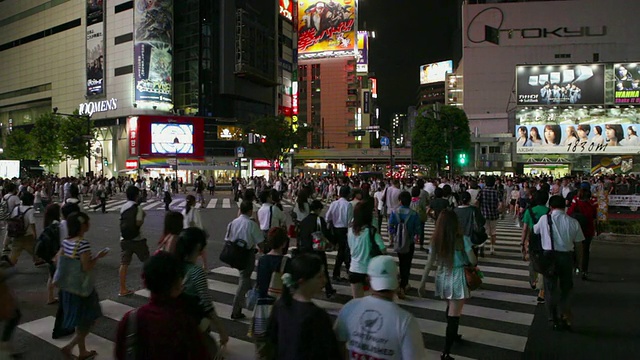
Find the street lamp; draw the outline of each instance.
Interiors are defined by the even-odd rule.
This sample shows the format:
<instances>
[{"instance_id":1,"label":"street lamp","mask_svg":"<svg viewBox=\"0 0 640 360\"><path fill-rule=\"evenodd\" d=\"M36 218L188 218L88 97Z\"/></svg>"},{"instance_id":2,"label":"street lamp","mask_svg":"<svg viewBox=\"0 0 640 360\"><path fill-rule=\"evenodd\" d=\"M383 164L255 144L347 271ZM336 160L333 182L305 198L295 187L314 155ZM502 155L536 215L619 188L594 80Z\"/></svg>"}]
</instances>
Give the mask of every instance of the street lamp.
<instances>
[{"instance_id":1,"label":"street lamp","mask_svg":"<svg viewBox=\"0 0 640 360\"><path fill-rule=\"evenodd\" d=\"M180 143L178 137L175 137L173 141L174 146L175 150L175 158L176 166L175 175L176 187L177 189L178 181L178 146Z\"/></svg>"},{"instance_id":2,"label":"street lamp","mask_svg":"<svg viewBox=\"0 0 640 360\"><path fill-rule=\"evenodd\" d=\"M87 143L87 158L88 162L87 175L91 175L91 141L93 137L91 133L91 125L90 121L91 115L84 115L72 114L58 113L58 107L54 107L52 112L56 115L86 119L87 125L87 134L82 136L83 139L86 139Z\"/></svg>"}]
</instances>

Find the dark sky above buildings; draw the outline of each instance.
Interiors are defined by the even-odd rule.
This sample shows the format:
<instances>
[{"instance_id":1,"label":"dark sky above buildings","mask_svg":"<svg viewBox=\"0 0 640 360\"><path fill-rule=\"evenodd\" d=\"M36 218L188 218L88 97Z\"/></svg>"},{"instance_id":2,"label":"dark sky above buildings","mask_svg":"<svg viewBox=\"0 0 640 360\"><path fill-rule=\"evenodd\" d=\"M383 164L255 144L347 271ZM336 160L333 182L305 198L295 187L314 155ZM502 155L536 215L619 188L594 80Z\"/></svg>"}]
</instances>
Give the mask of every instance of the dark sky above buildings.
<instances>
[{"instance_id":1,"label":"dark sky above buildings","mask_svg":"<svg viewBox=\"0 0 640 360\"><path fill-rule=\"evenodd\" d=\"M400 112L405 114L408 106L415 105L419 82L419 66L423 64L450 59L452 54L452 35L457 23L456 0L360 0L359 5L359 28L376 32L376 39L370 40L370 71L374 71L378 79L379 102L382 124L386 124L393 113Z\"/></svg>"}]
</instances>

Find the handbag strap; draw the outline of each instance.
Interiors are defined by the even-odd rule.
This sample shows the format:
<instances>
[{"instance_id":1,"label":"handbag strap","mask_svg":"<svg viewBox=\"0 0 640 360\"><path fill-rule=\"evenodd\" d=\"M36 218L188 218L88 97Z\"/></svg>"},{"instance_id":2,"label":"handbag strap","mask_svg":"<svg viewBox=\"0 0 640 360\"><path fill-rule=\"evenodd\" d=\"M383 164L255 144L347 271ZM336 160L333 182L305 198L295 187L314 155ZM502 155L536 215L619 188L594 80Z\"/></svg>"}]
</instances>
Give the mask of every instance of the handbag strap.
<instances>
[{"instance_id":1,"label":"handbag strap","mask_svg":"<svg viewBox=\"0 0 640 360\"><path fill-rule=\"evenodd\" d=\"M549 226L549 233L551 244L551 250L554 251L555 251L554 245L553 230L553 224L551 214L551 212L547 213L547 218Z\"/></svg>"},{"instance_id":2,"label":"handbag strap","mask_svg":"<svg viewBox=\"0 0 640 360\"><path fill-rule=\"evenodd\" d=\"M269 224L268 226L270 230L272 226L272 224L273 207L275 205L272 205L270 206L269 215Z\"/></svg>"},{"instance_id":3,"label":"handbag strap","mask_svg":"<svg viewBox=\"0 0 640 360\"><path fill-rule=\"evenodd\" d=\"M280 272L278 273L283 274L284 274L285 268L287 261L287 256L283 256L282 261L281 259Z\"/></svg>"}]
</instances>

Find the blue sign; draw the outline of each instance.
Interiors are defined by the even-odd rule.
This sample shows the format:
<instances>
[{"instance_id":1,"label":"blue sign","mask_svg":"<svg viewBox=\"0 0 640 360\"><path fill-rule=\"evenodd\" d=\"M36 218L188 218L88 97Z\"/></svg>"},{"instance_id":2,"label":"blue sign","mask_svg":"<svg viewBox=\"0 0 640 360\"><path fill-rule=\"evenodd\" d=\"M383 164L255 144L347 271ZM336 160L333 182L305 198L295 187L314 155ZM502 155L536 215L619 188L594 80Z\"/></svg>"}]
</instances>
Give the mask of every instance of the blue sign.
<instances>
[{"instance_id":1,"label":"blue sign","mask_svg":"<svg viewBox=\"0 0 640 360\"><path fill-rule=\"evenodd\" d=\"M388 137L381 137L380 140L380 145L383 146L388 146L390 145L390 141Z\"/></svg>"},{"instance_id":2,"label":"blue sign","mask_svg":"<svg viewBox=\"0 0 640 360\"><path fill-rule=\"evenodd\" d=\"M236 155L239 157L243 157L245 152L245 148L240 146L236 148Z\"/></svg>"}]
</instances>

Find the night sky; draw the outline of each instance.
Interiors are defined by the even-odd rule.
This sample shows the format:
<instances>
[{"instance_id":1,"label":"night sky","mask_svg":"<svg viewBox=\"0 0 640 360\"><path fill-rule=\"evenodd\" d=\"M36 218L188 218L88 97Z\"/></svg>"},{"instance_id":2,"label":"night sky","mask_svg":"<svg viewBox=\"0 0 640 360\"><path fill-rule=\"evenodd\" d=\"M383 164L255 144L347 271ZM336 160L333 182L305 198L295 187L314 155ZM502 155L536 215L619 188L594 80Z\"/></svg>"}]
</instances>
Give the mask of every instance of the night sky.
<instances>
[{"instance_id":1,"label":"night sky","mask_svg":"<svg viewBox=\"0 0 640 360\"><path fill-rule=\"evenodd\" d=\"M370 50L369 54L370 72L374 72L378 80L378 100L381 112L382 125L387 124L392 114L397 112L406 113L408 106L415 105L419 82L419 66L423 64L450 59L452 55L452 35L457 23L455 0L359 0L359 29L376 32L376 39L370 40Z\"/></svg>"}]
</instances>

